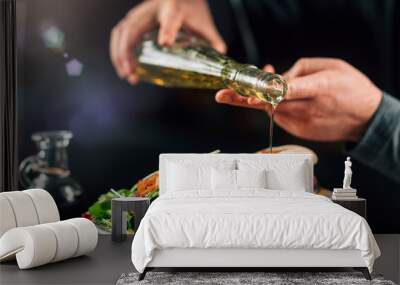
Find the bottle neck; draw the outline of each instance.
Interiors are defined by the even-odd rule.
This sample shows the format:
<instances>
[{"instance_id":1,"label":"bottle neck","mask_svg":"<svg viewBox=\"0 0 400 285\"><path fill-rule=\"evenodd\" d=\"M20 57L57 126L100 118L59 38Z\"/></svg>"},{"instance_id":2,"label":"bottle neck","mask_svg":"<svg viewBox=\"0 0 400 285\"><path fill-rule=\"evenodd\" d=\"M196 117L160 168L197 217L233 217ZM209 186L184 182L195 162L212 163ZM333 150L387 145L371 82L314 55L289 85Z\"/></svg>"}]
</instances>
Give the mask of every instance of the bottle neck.
<instances>
[{"instance_id":1,"label":"bottle neck","mask_svg":"<svg viewBox=\"0 0 400 285\"><path fill-rule=\"evenodd\" d=\"M250 96L254 96L263 101L275 105L282 101L287 91L287 85L285 80L279 75L263 71L254 66L250 65L241 64L234 62L228 62L225 66L222 72L222 76L227 86L243 96L249 97Z\"/></svg>"}]
</instances>

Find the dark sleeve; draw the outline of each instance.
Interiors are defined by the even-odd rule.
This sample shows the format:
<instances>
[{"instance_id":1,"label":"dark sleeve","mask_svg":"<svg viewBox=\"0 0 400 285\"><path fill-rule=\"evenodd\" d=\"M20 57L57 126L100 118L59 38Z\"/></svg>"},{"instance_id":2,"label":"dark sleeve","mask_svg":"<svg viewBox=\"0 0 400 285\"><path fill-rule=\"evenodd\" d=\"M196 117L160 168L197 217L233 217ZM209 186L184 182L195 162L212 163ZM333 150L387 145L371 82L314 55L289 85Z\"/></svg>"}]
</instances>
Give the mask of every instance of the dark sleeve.
<instances>
[{"instance_id":1,"label":"dark sleeve","mask_svg":"<svg viewBox=\"0 0 400 285\"><path fill-rule=\"evenodd\" d=\"M348 151L353 158L359 161L398 182L400 182L400 101L397 99L387 94L384 94L380 104L366 132L358 144Z\"/></svg>"}]
</instances>

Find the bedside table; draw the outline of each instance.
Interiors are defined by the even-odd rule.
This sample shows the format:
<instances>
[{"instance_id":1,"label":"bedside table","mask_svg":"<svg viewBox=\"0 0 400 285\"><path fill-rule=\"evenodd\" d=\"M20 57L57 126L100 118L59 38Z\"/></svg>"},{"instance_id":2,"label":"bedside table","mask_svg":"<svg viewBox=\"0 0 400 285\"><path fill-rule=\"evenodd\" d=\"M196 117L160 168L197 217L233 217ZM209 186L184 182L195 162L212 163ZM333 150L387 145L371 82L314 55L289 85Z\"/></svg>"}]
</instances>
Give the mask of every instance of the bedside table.
<instances>
[{"instance_id":1,"label":"bedside table","mask_svg":"<svg viewBox=\"0 0 400 285\"><path fill-rule=\"evenodd\" d=\"M350 200L333 200L332 198L332 202L333 202L340 205L345 208L354 212L366 219L366 199L360 198L356 198L358 199Z\"/></svg>"},{"instance_id":2,"label":"bedside table","mask_svg":"<svg viewBox=\"0 0 400 285\"><path fill-rule=\"evenodd\" d=\"M121 198L113 198L111 202L112 218L112 241L120 242L126 239L127 235L127 212L129 211L133 213L134 217L134 230L136 231L150 204L150 199L146 198L136 197L125 197Z\"/></svg>"}]
</instances>

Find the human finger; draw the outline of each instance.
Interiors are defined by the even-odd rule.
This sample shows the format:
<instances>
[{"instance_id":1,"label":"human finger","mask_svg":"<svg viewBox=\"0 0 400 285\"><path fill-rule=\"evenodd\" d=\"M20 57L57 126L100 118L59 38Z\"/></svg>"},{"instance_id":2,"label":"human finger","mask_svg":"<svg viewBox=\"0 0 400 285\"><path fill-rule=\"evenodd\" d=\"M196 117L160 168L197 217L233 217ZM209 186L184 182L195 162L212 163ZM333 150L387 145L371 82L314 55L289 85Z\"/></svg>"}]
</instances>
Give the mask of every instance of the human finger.
<instances>
[{"instance_id":1,"label":"human finger","mask_svg":"<svg viewBox=\"0 0 400 285\"><path fill-rule=\"evenodd\" d=\"M118 43L117 52L118 62L122 77L127 78L131 74L132 74L136 66L136 60L133 55L133 48L138 38L138 34L137 31L132 31L129 26L126 25L121 31Z\"/></svg>"},{"instance_id":2,"label":"human finger","mask_svg":"<svg viewBox=\"0 0 400 285\"><path fill-rule=\"evenodd\" d=\"M275 73L275 69L273 65L269 64L268 64L264 66L263 69L265 71L271 73Z\"/></svg>"},{"instance_id":3,"label":"human finger","mask_svg":"<svg viewBox=\"0 0 400 285\"><path fill-rule=\"evenodd\" d=\"M126 79L130 84L134 85L138 83L139 81L139 77L137 75L133 74L129 75Z\"/></svg>"},{"instance_id":4,"label":"human finger","mask_svg":"<svg viewBox=\"0 0 400 285\"><path fill-rule=\"evenodd\" d=\"M328 91L328 72L317 72L306 76L293 78L288 80L288 91L285 96L285 100L294 100L310 98L316 97L317 95Z\"/></svg>"},{"instance_id":5,"label":"human finger","mask_svg":"<svg viewBox=\"0 0 400 285\"><path fill-rule=\"evenodd\" d=\"M120 34L115 44L117 62L118 68L121 72L121 77L124 78L132 74L137 64L134 55L134 48L136 44L141 38L144 33L152 29L156 24L156 11L158 3L154 1L145 1L145 2L132 9L119 24L119 32Z\"/></svg>"},{"instance_id":6,"label":"human finger","mask_svg":"<svg viewBox=\"0 0 400 285\"><path fill-rule=\"evenodd\" d=\"M219 52L223 54L226 53L227 47L223 39L217 30L214 24L212 22L211 24L195 27L189 24L189 28L195 32L208 41L213 48ZM213 19L209 19L210 22Z\"/></svg>"},{"instance_id":7,"label":"human finger","mask_svg":"<svg viewBox=\"0 0 400 285\"><path fill-rule=\"evenodd\" d=\"M306 75L320 71L328 69L336 69L341 67L344 63L342 60L333 58L302 58L296 61L296 63L286 72L282 75L287 79L293 78Z\"/></svg>"},{"instance_id":8,"label":"human finger","mask_svg":"<svg viewBox=\"0 0 400 285\"><path fill-rule=\"evenodd\" d=\"M122 67L119 62L117 54L118 54L118 46L120 34L121 34L120 27L118 24L116 27L114 27L111 33L110 44L110 53L111 61L119 77L122 78Z\"/></svg>"},{"instance_id":9,"label":"human finger","mask_svg":"<svg viewBox=\"0 0 400 285\"><path fill-rule=\"evenodd\" d=\"M276 108L277 112L282 113L290 114L291 116L302 117L306 116L311 108L313 103L312 99L298 99L300 100L286 101L282 101Z\"/></svg>"},{"instance_id":10,"label":"human finger","mask_svg":"<svg viewBox=\"0 0 400 285\"><path fill-rule=\"evenodd\" d=\"M172 0L163 1L161 5L162 5L159 11L158 15L158 19L160 26L158 37L158 43L161 45L172 45L175 41L178 32L182 25L183 21L183 16L180 12L178 8L179 7L177 2Z\"/></svg>"},{"instance_id":11,"label":"human finger","mask_svg":"<svg viewBox=\"0 0 400 285\"><path fill-rule=\"evenodd\" d=\"M257 109L266 111L266 104L265 103L261 104L258 102L250 101L250 104L248 98L240 95L229 89L224 89L219 91L218 91L215 97L215 100L219 103L227 104L229 105L243 107Z\"/></svg>"}]
</instances>

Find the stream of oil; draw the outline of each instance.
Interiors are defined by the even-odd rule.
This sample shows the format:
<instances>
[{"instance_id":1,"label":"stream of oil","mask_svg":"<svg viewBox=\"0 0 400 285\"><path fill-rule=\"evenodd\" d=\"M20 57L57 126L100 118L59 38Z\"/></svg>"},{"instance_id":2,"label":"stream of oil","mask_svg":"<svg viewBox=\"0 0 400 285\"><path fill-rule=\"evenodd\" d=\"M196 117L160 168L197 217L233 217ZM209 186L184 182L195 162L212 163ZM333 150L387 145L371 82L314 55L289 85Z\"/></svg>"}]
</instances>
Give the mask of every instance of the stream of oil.
<instances>
[{"instance_id":1,"label":"stream of oil","mask_svg":"<svg viewBox=\"0 0 400 285\"><path fill-rule=\"evenodd\" d=\"M269 125L269 151L272 155L273 141L273 136L274 118L275 110L277 106L278 105L272 105L272 110Z\"/></svg>"}]
</instances>

